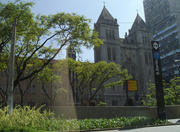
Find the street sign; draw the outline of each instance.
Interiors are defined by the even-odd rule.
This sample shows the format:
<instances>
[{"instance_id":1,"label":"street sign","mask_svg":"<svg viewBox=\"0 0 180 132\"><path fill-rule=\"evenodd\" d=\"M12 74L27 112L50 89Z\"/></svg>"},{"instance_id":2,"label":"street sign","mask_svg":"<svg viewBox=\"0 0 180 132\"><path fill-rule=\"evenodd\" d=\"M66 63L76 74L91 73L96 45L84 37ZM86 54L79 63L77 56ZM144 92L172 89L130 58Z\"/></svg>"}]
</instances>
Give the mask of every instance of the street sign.
<instances>
[{"instance_id":1,"label":"street sign","mask_svg":"<svg viewBox=\"0 0 180 132\"><path fill-rule=\"evenodd\" d=\"M156 51L155 51L153 56L155 60L161 59L160 58L160 53Z\"/></svg>"},{"instance_id":2,"label":"street sign","mask_svg":"<svg viewBox=\"0 0 180 132\"><path fill-rule=\"evenodd\" d=\"M124 105L131 105L133 104L129 104L129 100L130 100L128 93L129 92L137 91L138 90L137 85L137 80L127 80L124 82L124 86L123 84L125 91L126 89L126 104Z\"/></svg>"},{"instance_id":3,"label":"street sign","mask_svg":"<svg viewBox=\"0 0 180 132\"><path fill-rule=\"evenodd\" d=\"M137 89L137 80L128 80L127 84L128 82L128 91L137 91L138 87Z\"/></svg>"},{"instance_id":4,"label":"street sign","mask_svg":"<svg viewBox=\"0 0 180 132\"><path fill-rule=\"evenodd\" d=\"M157 41L152 41L152 45L153 49L158 50L159 50L160 46L159 47L159 42Z\"/></svg>"}]
</instances>

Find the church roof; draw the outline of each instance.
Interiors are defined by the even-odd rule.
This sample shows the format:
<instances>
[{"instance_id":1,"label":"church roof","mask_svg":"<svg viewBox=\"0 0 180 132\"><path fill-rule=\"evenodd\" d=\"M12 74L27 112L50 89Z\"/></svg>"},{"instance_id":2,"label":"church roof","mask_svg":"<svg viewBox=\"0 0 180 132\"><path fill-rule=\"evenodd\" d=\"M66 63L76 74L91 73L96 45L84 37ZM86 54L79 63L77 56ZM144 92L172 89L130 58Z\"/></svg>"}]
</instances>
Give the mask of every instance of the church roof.
<instances>
[{"instance_id":1,"label":"church roof","mask_svg":"<svg viewBox=\"0 0 180 132\"><path fill-rule=\"evenodd\" d=\"M147 26L143 19L141 18L139 14L137 14L136 18L131 29L132 30L138 30L145 29L146 31L147 27Z\"/></svg>"},{"instance_id":2,"label":"church roof","mask_svg":"<svg viewBox=\"0 0 180 132\"><path fill-rule=\"evenodd\" d=\"M114 20L114 19L107 9L106 9L105 5L101 13L101 14L98 19L97 23L102 20L106 19L107 20Z\"/></svg>"}]
</instances>

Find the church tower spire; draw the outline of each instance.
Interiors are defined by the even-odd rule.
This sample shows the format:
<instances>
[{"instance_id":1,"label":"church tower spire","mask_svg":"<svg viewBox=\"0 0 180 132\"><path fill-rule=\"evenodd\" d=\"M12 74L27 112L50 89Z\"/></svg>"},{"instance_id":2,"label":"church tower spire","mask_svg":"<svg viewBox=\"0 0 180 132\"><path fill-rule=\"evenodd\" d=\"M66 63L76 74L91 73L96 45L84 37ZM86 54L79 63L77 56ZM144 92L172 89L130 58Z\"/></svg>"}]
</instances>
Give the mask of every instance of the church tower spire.
<instances>
[{"instance_id":1,"label":"church tower spire","mask_svg":"<svg viewBox=\"0 0 180 132\"><path fill-rule=\"evenodd\" d=\"M97 21L94 25L95 30L99 33L100 40L101 39L102 39L104 43L102 46L94 48L94 52L95 62L102 61L108 61L106 62L115 61L113 62L117 61L117 54L116 49L118 49L119 43L119 25L117 23L117 19L114 18L110 13L105 6L104 6L100 15ZM106 55L108 56L103 56Z\"/></svg>"},{"instance_id":2,"label":"church tower spire","mask_svg":"<svg viewBox=\"0 0 180 132\"><path fill-rule=\"evenodd\" d=\"M105 8L105 3L106 5L105 0L103 2Z\"/></svg>"},{"instance_id":3,"label":"church tower spire","mask_svg":"<svg viewBox=\"0 0 180 132\"><path fill-rule=\"evenodd\" d=\"M131 30L141 30L142 29L147 30L147 28L146 24L139 14L138 12L132 27Z\"/></svg>"},{"instance_id":4,"label":"church tower spire","mask_svg":"<svg viewBox=\"0 0 180 132\"><path fill-rule=\"evenodd\" d=\"M109 20L114 21L114 19L105 6L105 4L103 8L103 9L97 21L97 23L100 23L105 20Z\"/></svg>"},{"instance_id":5,"label":"church tower spire","mask_svg":"<svg viewBox=\"0 0 180 132\"><path fill-rule=\"evenodd\" d=\"M104 6L100 15L97 21L94 26L95 26L96 31L100 32L99 33L99 35L101 39L107 39L109 35L107 35L105 34L109 34L110 31L112 35L110 36L113 36L114 39L119 39L119 26L117 22L117 18L116 20L107 9L105 6Z\"/></svg>"}]
</instances>

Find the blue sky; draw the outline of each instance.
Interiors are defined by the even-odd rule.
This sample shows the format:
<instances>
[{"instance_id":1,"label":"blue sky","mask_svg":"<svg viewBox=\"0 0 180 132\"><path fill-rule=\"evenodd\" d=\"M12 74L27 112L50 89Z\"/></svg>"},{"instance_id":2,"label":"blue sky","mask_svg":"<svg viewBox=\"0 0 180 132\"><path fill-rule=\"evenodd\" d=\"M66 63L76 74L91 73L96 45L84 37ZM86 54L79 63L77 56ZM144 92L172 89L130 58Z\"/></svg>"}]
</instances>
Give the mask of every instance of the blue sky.
<instances>
[{"instance_id":1,"label":"blue sky","mask_svg":"<svg viewBox=\"0 0 180 132\"><path fill-rule=\"evenodd\" d=\"M143 19L144 19L143 0L27 0L29 1L33 1L35 4L32 10L35 14L45 14L43 15L54 14L59 12L72 13L76 13L79 15L83 15L87 18L91 19L92 20L91 24L91 28L93 28L94 23L96 22L102 10L104 5L104 1L106 7L114 18L117 18L119 26L120 36L121 38L124 37L125 32L127 32L129 28L130 29L135 18L138 12ZM84 53L80 54L81 60L85 61L86 60L93 62L94 60L94 54L93 49L86 50L88 49L83 48L83 52ZM60 56L60 57L64 57L65 55L64 51ZM1 1L5 1L7 0L3 0Z\"/></svg>"},{"instance_id":2,"label":"blue sky","mask_svg":"<svg viewBox=\"0 0 180 132\"><path fill-rule=\"evenodd\" d=\"M144 19L143 0L31 0L36 3L33 9L33 12L39 14L37 13L44 14L53 14L59 12L73 13L77 13L79 15L83 15L92 20L91 24L91 28L93 28L94 23L96 22L101 12L104 5L104 1L105 1L105 5L113 17L117 18L120 26L119 29L120 33L120 37L124 37L125 32L127 32L129 28L130 29L135 18L138 12L143 19ZM93 62L94 60L94 54L93 49L88 49L82 48L83 53L79 55L80 57L79 59L84 61L89 60L87 61ZM65 56L65 48L63 54L60 54L60 58Z\"/></svg>"}]
</instances>

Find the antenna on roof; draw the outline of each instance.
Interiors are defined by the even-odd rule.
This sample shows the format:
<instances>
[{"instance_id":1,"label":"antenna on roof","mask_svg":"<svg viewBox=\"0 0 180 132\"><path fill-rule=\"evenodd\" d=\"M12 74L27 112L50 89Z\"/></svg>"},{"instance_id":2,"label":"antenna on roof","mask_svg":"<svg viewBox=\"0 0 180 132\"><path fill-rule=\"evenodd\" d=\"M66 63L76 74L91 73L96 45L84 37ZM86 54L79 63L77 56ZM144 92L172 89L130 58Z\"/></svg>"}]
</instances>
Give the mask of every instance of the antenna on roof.
<instances>
[{"instance_id":1,"label":"antenna on roof","mask_svg":"<svg viewBox=\"0 0 180 132\"><path fill-rule=\"evenodd\" d=\"M105 8L106 2L105 4L105 0L103 0L103 4Z\"/></svg>"},{"instance_id":2,"label":"antenna on roof","mask_svg":"<svg viewBox=\"0 0 180 132\"><path fill-rule=\"evenodd\" d=\"M138 11L138 9L136 9L137 14L139 14Z\"/></svg>"}]
</instances>

